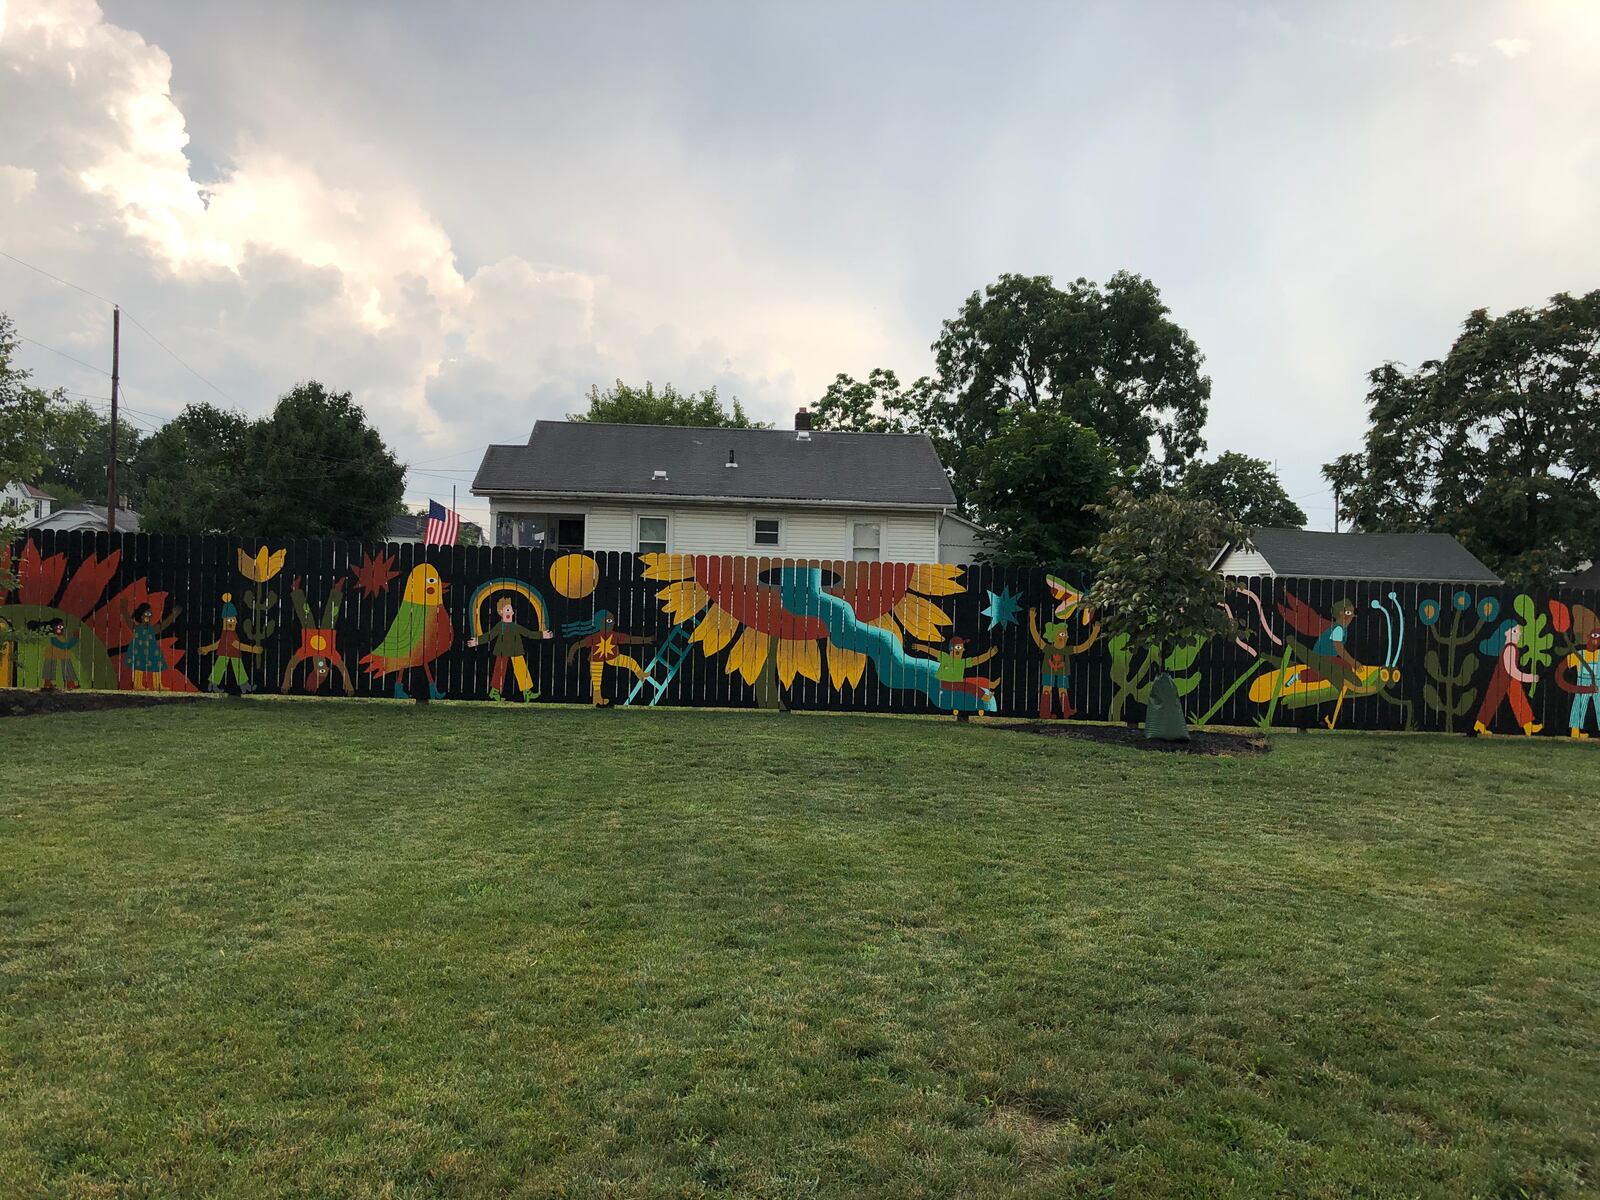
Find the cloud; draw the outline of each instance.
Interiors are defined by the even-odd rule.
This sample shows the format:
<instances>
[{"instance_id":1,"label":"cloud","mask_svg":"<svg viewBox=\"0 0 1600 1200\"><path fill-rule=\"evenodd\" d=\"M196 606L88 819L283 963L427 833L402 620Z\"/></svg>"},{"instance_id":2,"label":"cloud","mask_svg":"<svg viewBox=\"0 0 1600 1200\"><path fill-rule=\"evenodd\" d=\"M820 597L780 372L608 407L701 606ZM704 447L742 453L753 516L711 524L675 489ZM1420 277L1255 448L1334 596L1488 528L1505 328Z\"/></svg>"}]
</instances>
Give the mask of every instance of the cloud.
<instances>
[{"instance_id":1,"label":"cloud","mask_svg":"<svg viewBox=\"0 0 1600 1200\"><path fill-rule=\"evenodd\" d=\"M1488 0L1475 7L1353 0L1307 5L1202 5L1004 6L980 23L960 4L784 6L688 11L623 0L613 6L167 5L105 0L14 0L0 7L0 247L118 300L227 395L252 412L304 377L352 389L398 452L443 474L415 477L416 500L466 483L485 442L523 439L532 421L577 410L588 387L620 378L736 392L758 418L782 422L840 371L929 372L929 343L967 295L1006 270L1101 279L1124 267L1149 274L1205 353L1215 384L1209 442L1279 460L1292 495L1317 488L1317 467L1359 440L1365 371L1388 357L1411 362L1443 353L1460 318L1480 304L1500 310L1600 280L1600 247L1590 235L1600 177L1600 7L1587 0ZM106 307L0 260L0 297L31 337L108 367ZM123 369L136 408L159 415L217 395L124 322ZM105 376L42 355L29 361L43 379L101 396ZM1539 46L1540 72L1484 70L1508 50L1496 42Z\"/></svg>"},{"instance_id":2,"label":"cloud","mask_svg":"<svg viewBox=\"0 0 1600 1200\"><path fill-rule=\"evenodd\" d=\"M1526 54L1532 49L1532 43L1524 38L1502 38L1493 39L1489 44L1507 58L1516 58Z\"/></svg>"}]
</instances>

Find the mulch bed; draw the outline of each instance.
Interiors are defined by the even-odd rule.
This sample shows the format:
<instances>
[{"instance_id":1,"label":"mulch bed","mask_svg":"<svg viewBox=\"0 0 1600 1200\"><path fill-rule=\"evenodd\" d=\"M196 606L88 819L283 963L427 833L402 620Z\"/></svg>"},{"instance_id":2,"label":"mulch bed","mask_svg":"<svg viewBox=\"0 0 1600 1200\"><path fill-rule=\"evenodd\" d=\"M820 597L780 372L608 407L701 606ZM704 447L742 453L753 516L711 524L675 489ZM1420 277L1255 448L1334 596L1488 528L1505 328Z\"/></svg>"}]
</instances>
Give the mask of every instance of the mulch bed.
<instances>
[{"instance_id":1,"label":"mulch bed","mask_svg":"<svg viewBox=\"0 0 1600 1200\"><path fill-rule=\"evenodd\" d=\"M1189 742L1167 742L1146 739L1142 728L1117 725L1099 725L1060 721L1056 722L1036 722L998 726L994 728L1052 737L1072 738L1159 752L1210 755L1241 755L1266 753L1271 748L1268 739L1261 735L1191 730Z\"/></svg>"},{"instance_id":2,"label":"mulch bed","mask_svg":"<svg viewBox=\"0 0 1600 1200\"><path fill-rule=\"evenodd\" d=\"M186 694L157 694L126 692L41 691L22 689L0 689L0 718L128 708L137 708L194 702L202 697Z\"/></svg>"}]
</instances>

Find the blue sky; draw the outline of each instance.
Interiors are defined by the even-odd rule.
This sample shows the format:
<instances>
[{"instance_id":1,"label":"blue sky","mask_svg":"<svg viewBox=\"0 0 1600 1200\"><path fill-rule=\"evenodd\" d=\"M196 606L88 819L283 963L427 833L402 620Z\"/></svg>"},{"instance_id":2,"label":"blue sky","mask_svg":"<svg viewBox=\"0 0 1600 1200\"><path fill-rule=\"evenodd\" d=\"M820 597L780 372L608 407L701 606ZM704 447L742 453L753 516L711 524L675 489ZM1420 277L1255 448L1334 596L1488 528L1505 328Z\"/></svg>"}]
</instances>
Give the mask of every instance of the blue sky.
<instances>
[{"instance_id":1,"label":"blue sky","mask_svg":"<svg viewBox=\"0 0 1600 1200\"><path fill-rule=\"evenodd\" d=\"M464 488L485 442L522 440L534 419L577 410L589 385L621 378L723 388L765 419L784 422L838 372L930 370L929 343L968 293L1007 271L1102 279L1121 267L1149 275L1202 348L1214 388L1208 443L1274 460L1318 527L1332 519L1318 466L1361 440L1365 372L1388 358L1410 363L1441 354L1467 311L1537 304L1554 292L1600 287L1600 8L1587 0L1465 3L741 4L488 5L158 3L152 0L0 0L0 248L122 303L202 377L133 330L123 348L134 418L152 424L190 400L225 397L252 412L309 375L354 391L414 473L411 500ZM96 364L108 357L105 306L0 258L0 303L35 340ZM101 395L104 377L29 344L26 360L42 381Z\"/></svg>"}]
</instances>

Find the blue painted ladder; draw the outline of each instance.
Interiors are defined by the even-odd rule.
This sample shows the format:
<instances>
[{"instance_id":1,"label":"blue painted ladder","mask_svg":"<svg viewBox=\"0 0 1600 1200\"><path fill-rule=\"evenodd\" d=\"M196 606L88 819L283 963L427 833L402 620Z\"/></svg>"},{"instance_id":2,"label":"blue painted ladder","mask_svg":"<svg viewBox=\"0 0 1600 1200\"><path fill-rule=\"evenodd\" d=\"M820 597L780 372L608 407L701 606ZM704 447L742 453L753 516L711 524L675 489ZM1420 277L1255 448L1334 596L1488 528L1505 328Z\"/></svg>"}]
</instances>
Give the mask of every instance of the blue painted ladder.
<instances>
[{"instance_id":1,"label":"blue painted ladder","mask_svg":"<svg viewBox=\"0 0 1600 1200\"><path fill-rule=\"evenodd\" d=\"M674 625L645 668L645 676L636 682L623 704L630 707L646 688L653 689L653 695L648 702L649 707L657 705L674 679L690 651L690 635L707 609L681 624ZM658 666L665 666L665 673L657 678L656 671Z\"/></svg>"}]
</instances>

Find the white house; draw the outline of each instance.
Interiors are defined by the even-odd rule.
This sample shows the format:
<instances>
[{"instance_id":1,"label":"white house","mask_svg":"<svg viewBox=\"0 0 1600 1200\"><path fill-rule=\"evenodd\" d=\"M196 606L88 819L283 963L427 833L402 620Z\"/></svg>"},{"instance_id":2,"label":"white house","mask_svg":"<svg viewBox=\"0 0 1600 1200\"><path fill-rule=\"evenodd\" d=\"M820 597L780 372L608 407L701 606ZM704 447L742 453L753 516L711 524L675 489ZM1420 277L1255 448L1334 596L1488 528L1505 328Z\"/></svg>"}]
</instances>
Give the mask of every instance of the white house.
<instances>
[{"instance_id":1,"label":"white house","mask_svg":"<svg viewBox=\"0 0 1600 1200\"><path fill-rule=\"evenodd\" d=\"M55 500L49 493L30 484L14 481L0 488L0 516L10 516L25 523L38 520L49 515Z\"/></svg>"},{"instance_id":2,"label":"white house","mask_svg":"<svg viewBox=\"0 0 1600 1200\"><path fill-rule=\"evenodd\" d=\"M26 523L25 528L65 531L83 530L93 532L104 532L107 527L107 509L103 506L86 503L81 503L58 507L43 517ZM125 508L118 508L116 515L116 531L120 533L140 533L139 513Z\"/></svg>"},{"instance_id":3,"label":"white house","mask_svg":"<svg viewBox=\"0 0 1600 1200\"><path fill-rule=\"evenodd\" d=\"M969 563L982 548L982 529L957 514L951 485L930 440L924 435L812 431L808 411L800 409L794 430L760 430L537 421L527 444L489 446L472 484L472 494L489 499L493 544L570 550L696 553L868 561Z\"/></svg>"}]
</instances>

